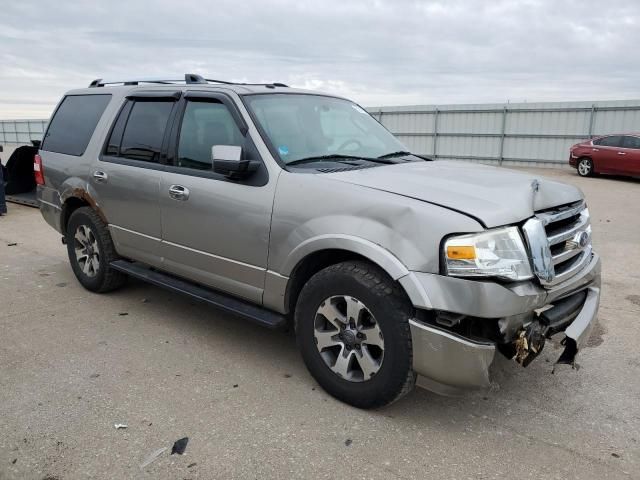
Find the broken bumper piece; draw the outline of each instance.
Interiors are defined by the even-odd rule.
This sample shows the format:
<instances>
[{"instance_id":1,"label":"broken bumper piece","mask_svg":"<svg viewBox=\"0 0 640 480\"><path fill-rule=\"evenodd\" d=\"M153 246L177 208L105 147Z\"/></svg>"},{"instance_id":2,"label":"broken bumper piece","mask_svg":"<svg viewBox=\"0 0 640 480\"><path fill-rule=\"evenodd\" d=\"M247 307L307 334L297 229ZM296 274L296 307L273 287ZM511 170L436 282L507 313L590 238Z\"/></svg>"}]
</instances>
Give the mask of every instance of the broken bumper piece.
<instances>
[{"instance_id":1,"label":"broken bumper piece","mask_svg":"<svg viewBox=\"0 0 640 480\"><path fill-rule=\"evenodd\" d=\"M459 390L479 388L486 388L490 386L489 368L494 359L496 348L494 343L488 342L478 342L434 326L425 324L416 320L410 320L413 349L413 369L419 376L418 385L441 394L454 394Z\"/></svg>"},{"instance_id":2,"label":"broken bumper piece","mask_svg":"<svg viewBox=\"0 0 640 480\"><path fill-rule=\"evenodd\" d=\"M599 307L600 297L600 288L593 287L586 290L586 298L582 307L573 322L568 326L564 332L566 336L563 342L565 349L556 363L573 364L577 353L584 345L590 336L591 332L597 321L597 312Z\"/></svg>"},{"instance_id":3,"label":"broken bumper piece","mask_svg":"<svg viewBox=\"0 0 640 480\"><path fill-rule=\"evenodd\" d=\"M516 361L525 367L542 351L546 340L557 334L564 333L565 337L561 343L565 348L556 363L573 365L578 351L587 340L596 322L600 296L600 287L591 287L563 299L557 302L550 308L542 312L538 317L519 332L513 344Z\"/></svg>"}]
</instances>

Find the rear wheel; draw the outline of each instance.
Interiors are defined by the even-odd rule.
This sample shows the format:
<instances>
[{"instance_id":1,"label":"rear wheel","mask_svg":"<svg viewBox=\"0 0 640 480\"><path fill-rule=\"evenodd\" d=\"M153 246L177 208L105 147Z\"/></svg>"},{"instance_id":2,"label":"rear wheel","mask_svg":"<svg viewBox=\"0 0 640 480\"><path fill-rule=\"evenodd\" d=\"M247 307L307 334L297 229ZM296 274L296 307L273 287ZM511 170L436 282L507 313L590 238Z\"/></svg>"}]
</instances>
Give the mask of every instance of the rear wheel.
<instances>
[{"instance_id":1,"label":"rear wheel","mask_svg":"<svg viewBox=\"0 0 640 480\"><path fill-rule=\"evenodd\" d=\"M81 207L74 211L69 219L65 236L70 263L75 275L80 283L88 290L101 293L111 291L123 285L126 280L126 276L110 267L110 262L118 258L107 227L94 210L89 207Z\"/></svg>"},{"instance_id":2,"label":"rear wheel","mask_svg":"<svg viewBox=\"0 0 640 480\"><path fill-rule=\"evenodd\" d=\"M415 375L412 369L412 348L409 321L413 308L402 290L379 268L363 261L340 263L326 268L312 277L303 288L298 299L295 316L297 342L306 365L313 376L324 389L336 398L359 408L373 408L389 404L402 397L414 387Z\"/></svg>"},{"instance_id":3,"label":"rear wheel","mask_svg":"<svg viewBox=\"0 0 640 480\"><path fill-rule=\"evenodd\" d=\"M577 167L577 171L580 176L585 177L592 176L594 173L593 163L591 159L586 157L578 159Z\"/></svg>"}]
</instances>

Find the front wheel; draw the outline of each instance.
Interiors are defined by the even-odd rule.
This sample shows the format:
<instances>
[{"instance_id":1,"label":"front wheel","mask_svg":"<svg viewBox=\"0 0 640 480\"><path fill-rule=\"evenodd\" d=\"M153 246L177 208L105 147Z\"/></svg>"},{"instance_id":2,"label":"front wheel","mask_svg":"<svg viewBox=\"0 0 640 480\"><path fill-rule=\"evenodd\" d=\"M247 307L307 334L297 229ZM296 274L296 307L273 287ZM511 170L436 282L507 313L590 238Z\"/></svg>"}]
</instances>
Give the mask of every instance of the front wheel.
<instances>
[{"instance_id":1,"label":"front wheel","mask_svg":"<svg viewBox=\"0 0 640 480\"><path fill-rule=\"evenodd\" d=\"M296 305L295 318L297 343L310 373L327 392L344 402L360 408L374 408L392 403L411 391L415 382L415 375L412 369L412 347L409 323L413 308L401 288L376 266L360 261L353 261L338 264L328 267L313 276L302 289Z\"/></svg>"},{"instance_id":2,"label":"front wheel","mask_svg":"<svg viewBox=\"0 0 640 480\"><path fill-rule=\"evenodd\" d=\"M592 160L589 158L584 157L580 159L579 158L577 166L577 171L580 176L585 177L592 176L594 173L594 168Z\"/></svg>"}]
</instances>

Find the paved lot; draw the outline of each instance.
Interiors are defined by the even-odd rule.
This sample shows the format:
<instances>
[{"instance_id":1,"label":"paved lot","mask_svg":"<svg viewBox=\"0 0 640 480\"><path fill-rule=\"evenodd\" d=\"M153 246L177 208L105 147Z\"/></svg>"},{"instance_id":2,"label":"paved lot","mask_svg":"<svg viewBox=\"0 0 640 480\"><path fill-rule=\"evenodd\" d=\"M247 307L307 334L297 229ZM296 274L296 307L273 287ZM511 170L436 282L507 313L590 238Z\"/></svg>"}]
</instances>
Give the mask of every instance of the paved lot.
<instances>
[{"instance_id":1,"label":"paved lot","mask_svg":"<svg viewBox=\"0 0 640 480\"><path fill-rule=\"evenodd\" d=\"M498 375L499 390L449 399L419 390L389 408L364 412L339 403L323 392L306 372L291 335L268 331L162 290L136 282L113 294L96 295L83 290L72 276L59 235L45 224L37 210L10 204L10 215L0 218L0 479L143 478L199 479L254 478L441 478L640 478L640 251L640 181L608 178L582 179L568 171L534 170L580 186L586 194L593 217L595 245L603 257L604 287L599 326L579 359L581 369L550 372L560 349L548 343L541 357L525 370L505 361ZM190 437L185 456L165 453L143 470L139 467L150 454L184 436ZM115 430L115 423L128 424L128 429Z\"/></svg>"}]
</instances>

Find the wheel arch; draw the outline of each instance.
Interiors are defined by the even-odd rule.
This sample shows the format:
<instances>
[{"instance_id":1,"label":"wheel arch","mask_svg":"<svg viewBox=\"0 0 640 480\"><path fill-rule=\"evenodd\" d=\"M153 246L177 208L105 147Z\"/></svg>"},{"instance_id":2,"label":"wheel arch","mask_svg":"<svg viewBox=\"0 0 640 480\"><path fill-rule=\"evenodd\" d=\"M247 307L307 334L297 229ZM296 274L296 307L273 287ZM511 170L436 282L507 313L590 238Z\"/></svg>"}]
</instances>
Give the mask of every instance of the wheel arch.
<instances>
[{"instance_id":1,"label":"wheel arch","mask_svg":"<svg viewBox=\"0 0 640 480\"><path fill-rule=\"evenodd\" d=\"M66 227L72 213L79 208L87 206L93 209L104 223L108 225L106 218L97 203L89 193L83 188L75 184L70 184L63 192L60 196L61 203L60 226L63 233L66 232Z\"/></svg>"},{"instance_id":2,"label":"wheel arch","mask_svg":"<svg viewBox=\"0 0 640 480\"><path fill-rule=\"evenodd\" d=\"M358 237L341 235L339 236L323 236L305 242L300 245L290 254L282 268L282 274L288 278L283 297L283 305L285 313L293 312L298 296L304 285L314 274L331 265L351 260L365 261L377 266L387 274L394 282L410 273L404 264L389 251L378 245ZM400 287L407 293L403 286Z\"/></svg>"},{"instance_id":3,"label":"wheel arch","mask_svg":"<svg viewBox=\"0 0 640 480\"><path fill-rule=\"evenodd\" d=\"M79 197L71 196L66 199L62 205L60 222L60 226L64 234L67 228L68 222L73 212L82 207L89 206L91 205L83 199Z\"/></svg>"}]
</instances>

